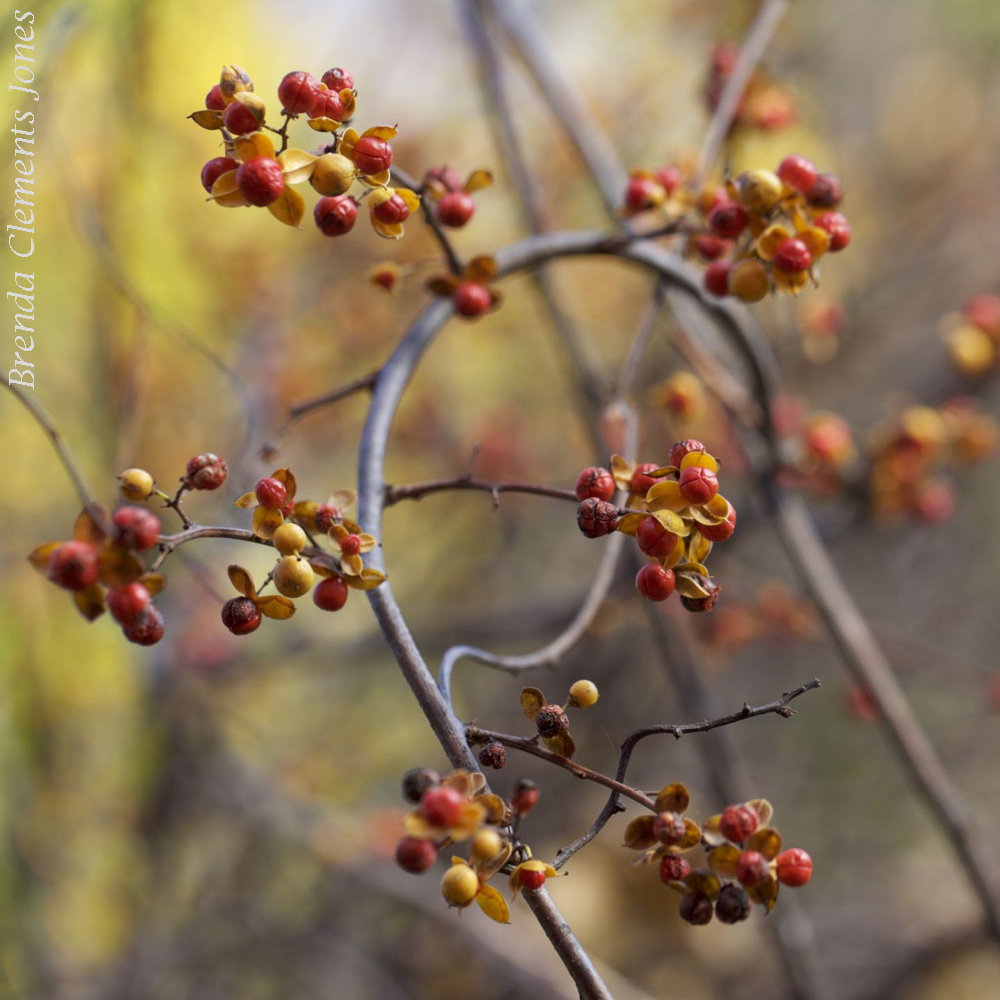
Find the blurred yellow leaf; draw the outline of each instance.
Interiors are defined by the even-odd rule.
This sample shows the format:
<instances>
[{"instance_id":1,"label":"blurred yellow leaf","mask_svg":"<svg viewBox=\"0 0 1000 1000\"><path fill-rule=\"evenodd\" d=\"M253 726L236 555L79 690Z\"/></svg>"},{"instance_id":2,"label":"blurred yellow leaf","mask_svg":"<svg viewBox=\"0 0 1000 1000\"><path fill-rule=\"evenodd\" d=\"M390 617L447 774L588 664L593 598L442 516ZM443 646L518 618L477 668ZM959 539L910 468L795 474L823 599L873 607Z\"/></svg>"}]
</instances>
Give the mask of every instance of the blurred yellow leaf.
<instances>
[{"instance_id":1,"label":"blurred yellow leaf","mask_svg":"<svg viewBox=\"0 0 1000 1000\"><path fill-rule=\"evenodd\" d=\"M73 599L80 613L89 621L93 621L105 612L104 592L102 588L95 584L85 589L73 592Z\"/></svg>"},{"instance_id":2,"label":"blurred yellow leaf","mask_svg":"<svg viewBox=\"0 0 1000 1000\"><path fill-rule=\"evenodd\" d=\"M281 195L278 199L267 206L270 213L281 222L294 228L299 228L305 213L305 202L302 196L293 188L286 185Z\"/></svg>"},{"instance_id":3,"label":"blurred yellow leaf","mask_svg":"<svg viewBox=\"0 0 1000 1000\"><path fill-rule=\"evenodd\" d=\"M487 884L483 883L476 898L477 903L484 913L494 921L505 924L510 920L508 905L498 890Z\"/></svg>"}]
</instances>

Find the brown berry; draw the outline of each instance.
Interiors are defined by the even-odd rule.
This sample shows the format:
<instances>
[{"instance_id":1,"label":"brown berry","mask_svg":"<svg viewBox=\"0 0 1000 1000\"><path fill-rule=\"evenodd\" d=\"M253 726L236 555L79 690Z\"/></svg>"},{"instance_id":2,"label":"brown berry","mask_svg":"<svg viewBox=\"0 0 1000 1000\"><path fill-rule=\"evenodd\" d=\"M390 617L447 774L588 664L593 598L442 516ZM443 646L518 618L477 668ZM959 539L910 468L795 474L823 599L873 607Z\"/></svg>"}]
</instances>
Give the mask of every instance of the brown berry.
<instances>
[{"instance_id":1,"label":"brown berry","mask_svg":"<svg viewBox=\"0 0 1000 1000\"><path fill-rule=\"evenodd\" d=\"M158 609L152 605L148 605L132 624L123 628L123 634L128 641L139 645L148 646L155 644L162 639L164 632L164 624L162 616Z\"/></svg>"},{"instance_id":2,"label":"brown berry","mask_svg":"<svg viewBox=\"0 0 1000 1000\"><path fill-rule=\"evenodd\" d=\"M681 917L687 922L696 926L706 925L711 921L713 914L713 906L711 900L701 891L686 893L680 902L679 911Z\"/></svg>"},{"instance_id":3,"label":"brown berry","mask_svg":"<svg viewBox=\"0 0 1000 1000\"><path fill-rule=\"evenodd\" d=\"M490 740L482 749L479 754L479 761L483 766L495 769L499 769L504 767L506 763L506 750L501 742L494 740Z\"/></svg>"},{"instance_id":4,"label":"brown berry","mask_svg":"<svg viewBox=\"0 0 1000 1000\"><path fill-rule=\"evenodd\" d=\"M589 538L595 538L604 536L616 530L618 523L618 511L614 504L591 497L583 501L579 506L577 512L578 525L582 533Z\"/></svg>"},{"instance_id":5,"label":"brown berry","mask_svg":"<svg viewBox=\"0 0 1000 1000\"><path fill-rule=\"evenodd\" d=\"M231 599L224 604L221 614L222 621L226 628L234 635L245 635L254 632L261 625L262 616L259 609L253 600L244 596Z\"/></svg>"},{"instance_id":6,"label":"brown berry","mask_svg":"<svg viewBox=\"0 0 1000 1000\"><path fill-rule=\"evenodd\" d=\"M710 579L704 578L700 581L702 587L709 591L708 596L691 598L681 595L681 605L690 612L697 613L710 612L717 602L721 591L721 585Z\"/></svg>"},{"instance_id":7,"label":"brown berry","mask_svg":"<svg viewBox=\"0 0 1000 1000\"><path fill-rule=\"evenodd\" d=\"M402 791L405 798L413 802L419 802L427 790L439 784L441 780L440 776L436 771L426 768L415 768L406 772L402 779Z\"/></svg>"},{"instance_id":8,"label":"brown berry","mask_svg":"<svg viewBox=\"0 0 1000 1000\"><path fill-rule=\"evenodd\" d=\"M204 453L190 459L187 465L184 484L187 488L203 491L209 491L217 489L224 483L228 474L228 468L225 461L213 453Z\"/></svg>"},{"instance_id":9,"label":"brown berry","mask_svg":"<svg viewBox=\"0 0 1000 1000\"><path fill-rule=\"evenodd\" d=\"M737 885L729 884L722 888L715 904L715 915L723 923L731 925L746 920L749 916L752 904L745 891Z\"/></svg>"},{"instance_id":10,"label":"brown berry","mask_svg":"<svg viewBox=\"0 0 1000 1000\"><path fill-rule=\"evenodd\" d=\"M563 709L559 706L550 704L542 707L534 718L539 735L545 738L549 738L564 734L569 731L569 720Z\"/></svg>"}]
</instances>

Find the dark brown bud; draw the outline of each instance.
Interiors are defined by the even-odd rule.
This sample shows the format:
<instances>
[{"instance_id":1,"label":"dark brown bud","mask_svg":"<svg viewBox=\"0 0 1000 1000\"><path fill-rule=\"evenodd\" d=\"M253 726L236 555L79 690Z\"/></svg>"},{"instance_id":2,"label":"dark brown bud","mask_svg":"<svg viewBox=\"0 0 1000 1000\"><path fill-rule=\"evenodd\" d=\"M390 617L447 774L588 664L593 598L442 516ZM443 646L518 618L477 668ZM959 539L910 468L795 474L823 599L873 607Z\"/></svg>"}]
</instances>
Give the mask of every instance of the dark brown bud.
<instances>
[{"instance_id":1,"label":"dark brown bud","mask_svg":"<svg viewBox=\"0 0 1000 1000\"><path fill-rule=\"evenodd\" d=\"M504 767L506 763L506 750L502 743L496 740L492 740L484 746L479 755L479 761L483 766L495 769L499 769Z\"/></svg>"},{"instance_id":2,"label":"dark brown bud","mask_svg":"<svg viewBox=\"0 0 1000 1000\"><path fill-rule=\"evenodd\" d=\"M618 523L618 512L614 504L591 497L579 504L577 514L578 526L583 534L590 538L602 537L616 530Z\"/></svg>"},{"instance_id":3,"label":"dark brown bud","mask_svg":"<svg viewBox=\"0 0 1000 1000\"><path fill-rule=\"evenodd\" d=\"M539 735L546 739L567 733L569 729L569 720L562 708L556 705L547 705L538 711L535 720Z\"/></svg>"},{"instance_id":4,"label":"dark brown bud","mask_svg":"<svg viewBox=\"0 0 1000 1000\"><path fill-rule=\"evenodd\" d=\"M405 773L402 780L402 791L405 798L413 802L419 802L428 789L437 785L441 780L440 776L436 771L426 768L414 768Z\"/></svg>"}]
</instances>

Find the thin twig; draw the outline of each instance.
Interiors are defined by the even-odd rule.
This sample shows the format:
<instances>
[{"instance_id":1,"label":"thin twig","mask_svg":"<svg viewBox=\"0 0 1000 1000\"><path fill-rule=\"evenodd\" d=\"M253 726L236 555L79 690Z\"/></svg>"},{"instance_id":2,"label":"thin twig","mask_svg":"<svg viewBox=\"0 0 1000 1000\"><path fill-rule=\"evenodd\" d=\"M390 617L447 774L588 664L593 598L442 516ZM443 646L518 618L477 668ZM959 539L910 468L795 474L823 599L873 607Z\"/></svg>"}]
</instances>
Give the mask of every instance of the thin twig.
<instances>
[{"instance_id":1,"label":"thin twig","mask_svg":"<svg viewBox=\"0 0 1000 1000\"><path fill-rule=\"evenodd\" d=\"M446 491L467 490L489 492L494 498L494 505L499 506L499 493L514 492L549 497L578 503L579 499L573 491L527 483L506 483L475 479L467 475L404 485L386 485L385 490L385 507L391 506L403 500L418 500L429 494Z\"/></svg>"},{"instance_id":2,"label":"thin twig","mask_svg":"<svg viewBox=\"0 0 1000 1000\"><path fill-rule=\"evenodd\" d=\"M425 187L399 167L394 167L393 176L400 186L408 188L420 196L423 216L445 255L449 269L454 276L459 277L464 272L464 264L454 247L450 239L440 224L427 197Z\"/></svg>"},{"instance_id":3,"label":"thin twig","mask_svg":"<svg viewBox=\"0 0 1000 1000\"><path fill-rule=\"evenodd\" d=\"M63 440L62 434L37 402L26 394L8 383L3 384L20 400L49 439L72 482L84 508L93 502L93 498L72 455Z\"/></svg>"}]
</instances>

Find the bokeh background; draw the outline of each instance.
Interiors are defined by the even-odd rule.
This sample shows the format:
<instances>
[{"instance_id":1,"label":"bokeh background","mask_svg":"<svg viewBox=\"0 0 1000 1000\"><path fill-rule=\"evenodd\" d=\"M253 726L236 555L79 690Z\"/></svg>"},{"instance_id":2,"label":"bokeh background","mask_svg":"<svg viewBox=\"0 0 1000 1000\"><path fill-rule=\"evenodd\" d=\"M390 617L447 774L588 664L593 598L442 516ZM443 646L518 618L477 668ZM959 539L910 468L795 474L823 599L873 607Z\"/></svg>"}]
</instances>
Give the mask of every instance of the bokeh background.
<instances>
[{"instance_id":1,"label":"bokeh background","mask_svg":"<svg viewBox=\"0 0 1000 1000\"><path fill-rule=\"evenodd\" d=\"M434 876L406 876L390 861L403 810L397 779L408 767L446 763L359 594L335 617L304 601L296 618L236 640L218 622L230 560L266 575L268 554L218 540L167 560L166 639L150 650L128 645L108 619L89 625L23 558L35 544L68 535L78 500L37 424L4 392L0 659L0 994L16 998L501 998L575 995L522 901L507 928L444 908ZM436 164L494 167L499 179L455 241L463 253L488 252L523 235L456 5L446 2L240 4L96 0L35 5L39 102L4 101L37 112L36 398L50 413L101 500L115 502L115 473L134 464L173 484L191 455L212 449L231 461L227 488L188 503L200 523L249 523L231 501L277 464L290 464L309 498L354 484L363 395L315 413L279 437L287 405L375 369L424 302L437 247L416 219L399 245L380 241L364 219L341 241L282 227L265 212L225 212L206 202L198 174L217 140L188 121L225 62L245 66L267 100L285 71L347 66L359 91L358 123L397 122L396 161L417 177ZM677 743L644 743L633 767L640 788L683 779L702 818L720 807L706 763L723 738L756 794L770 798L787 842L808 848L817 871L782 930L805 941L833 997L985 998L1000 980L1000 961L963 874L805 598L753 494L724 420L711 402L686 423L657 405L650 389L682 367L664 324L640 370L636 398L647 406L642 450L656 461L682 433L702 436L728 459L725 490L746 520L712 565L726 592L713 619L693 621L667 602L668 634L682 637L712 698L726 710L765 701L815 675L823 679L791 723L772 717ZM773 166L787 151L803 152L842 177L856 241L824 271L822 292L847 310L835 357L820 365L806 356L789 301L755 307L779 355L790 393L847 417L863 453L871 428L911 404L973 393L983 411L997 413L997 380L965 381L950 367L938 324L975 292L997 290L1000 135L1000 8L987 0L815 0L794 4L765 59L770 72L794 91L799 119L787 130L742 135L730 150L734 167ZM1000 574L996 462L956 472L957 510L943 523L870 517L863 495L810 496L816 518L955 782L987 832L1000 822L996 598ZM396 595L431 664L454 641L521 653L545 643L573 616L602 550L579 535L569 506L533 497L445 494L389 511L383 541ZM478 473L569 486L595 455L576 411L571 375L529 279L507 281L504 308L474 325L450 323L429 351L401 407L386 468L395 483L462 473L476 443ZM713 43L742 37L756 3L551 0L532 6L554 61L570 75L628 166L658 167L700 144L708 119L701 95ZM763 914L737 927L690 928L677 917L677 897L618 845L627 818L617 817L551 890L619 998L794 996ZM582 675L600 685L601 702L573 723L580 761L613 771L617 743L640 723L688 720L665 657L625 572L584 641L556 668L527 675L555 699ZM613 374L649 301L650 278L611 261L573 261L551 268L557 291L595 366ZM590 182L515 59L507 61L513 107L555 226L588 228L607 224ZM545 857L586 828L606 797L600 789L513 758L497 784L527 775L545 783L525 833ZM465 663L455 680L458 714L503 731L525 731L516 700L521 681ZM413 267L399 296L385 296L367 281L369 267L387 259ZM0 47L12 67L13 13L7 12ZM11 156L3 157L3 191L13 190ZM12 221L11 195L0 196L0 219Z\"/></svg>"}]
</instances>

